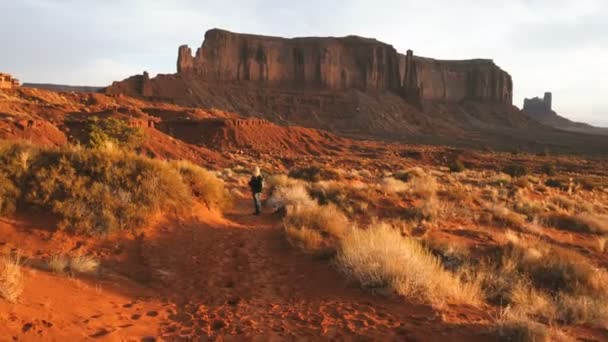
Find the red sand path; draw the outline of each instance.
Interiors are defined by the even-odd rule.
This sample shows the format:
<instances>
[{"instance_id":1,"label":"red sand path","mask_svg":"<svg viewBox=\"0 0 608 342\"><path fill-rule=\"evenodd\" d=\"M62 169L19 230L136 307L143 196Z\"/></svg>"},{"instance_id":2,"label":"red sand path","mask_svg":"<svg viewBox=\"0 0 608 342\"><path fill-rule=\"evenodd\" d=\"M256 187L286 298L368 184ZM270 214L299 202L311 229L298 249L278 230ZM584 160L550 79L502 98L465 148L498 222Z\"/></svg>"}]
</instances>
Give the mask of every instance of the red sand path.
<instances>
[{"instance_id":1,"label":"red sand path","mask_svg":"<svg viewBox=\"0 0 608 342\"><path fill-rule=\"evenodd\" d=\"M145 265L164 277L146 288L116 276L104 280L92 279L75 280L38 271L26 271L26 290L19 303L14 305L0 302L0 341L16 338L20 341L67 340L141 341L145 338L172 341L206 340L223 336L225 340L281 341L286 340L345 340L360 339L412 341L460 341L493 340L487 333L487 318L477 309L458 307L444 309L442 314L423 304L414 304L402 298L376 295L360 289L337 272L328 262L297 253L286 242L282 234L279 218L267 213L260 217L252 216L249 201L242 200L224 219L203 220L191 219L169 228L145 243L142 254L150 261Z\"/></svg>"}]
</instances>

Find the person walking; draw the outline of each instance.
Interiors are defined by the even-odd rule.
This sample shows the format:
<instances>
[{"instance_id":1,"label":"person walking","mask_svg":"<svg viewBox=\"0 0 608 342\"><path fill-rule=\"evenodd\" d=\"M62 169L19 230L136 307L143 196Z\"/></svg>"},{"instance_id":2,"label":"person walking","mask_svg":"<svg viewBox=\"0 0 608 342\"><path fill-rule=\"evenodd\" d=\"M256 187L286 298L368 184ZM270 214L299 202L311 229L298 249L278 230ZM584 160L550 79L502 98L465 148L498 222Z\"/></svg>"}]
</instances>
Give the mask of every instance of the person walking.
<instances>
[{"instance_id":1,"label":"person walking","mask_svg":"<svg viewBox=\"0 0 608 342\"><path fill-rule=\"evenodd\" d=\"M248 184L249 184L252 194L254 203L255 211L254 215L261 215L261 194L263 190L264 184L264 179L261 175L260 168L256 166L253 172L253 174Z\"/></svg>"}]
</instances>

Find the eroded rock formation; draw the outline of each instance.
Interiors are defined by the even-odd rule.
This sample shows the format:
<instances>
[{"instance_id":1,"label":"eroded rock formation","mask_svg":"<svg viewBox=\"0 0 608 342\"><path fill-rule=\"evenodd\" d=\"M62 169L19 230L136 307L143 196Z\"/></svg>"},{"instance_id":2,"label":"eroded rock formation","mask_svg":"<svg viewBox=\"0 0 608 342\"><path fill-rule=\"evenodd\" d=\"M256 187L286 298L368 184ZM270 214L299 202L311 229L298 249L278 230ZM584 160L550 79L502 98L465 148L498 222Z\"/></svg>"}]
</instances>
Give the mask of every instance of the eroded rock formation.
<instances>
[{"instance_id":1,"label":"eroded rock formation","mask_svg":"<svg viewBox=\"0 0 608 342\"><path fill-rule=\"evenodd\" d=\"M552 112L552 93L546 91L543 98L535 97L530 99L528 98L524 99L523 110L526 112Z\"/></svg>"},{"instance_id":2,"label":"eroded rock formation","mask_svg":"<svg viewBox=\"0 0 608 342\"><path fill-rule=\"evenodd\" d=\"M413 99L455 101L470 100L491 101L512 104L512 78L490 60L443 61L415 56L409 49L406 55L399 54L392 46L373 39L351 36L340 38L296 38L290 39L236 33L214 29L207 32L203 43L194 56L187 45L179 46L177 68L179 74L195 74L206 82L239 83L252 82L270 87L327 89L332 90L356 89L364 91L390 91Z\"/></svg>"},{"instance_id":3,"label":"eroded rock formation","mask_svg":"<svg viewBox=\"0 0 608 342\"><path fill-rule=\"evenodd\" d=\"M19 87L20 84L18 80L14 78L9 74L4 73L0 73L0 89L10 89Z\"/></svg>"},{"instance_id":4,"label":"eroded rock formation","mask_svg":"<svg viewBox=\"0 0 608 342\"><path fill-rule=\"evenodd\" d=\"M221 109L245 116L263 118L282 125L297 125L323 129L349 136L421 142L421 137L438 136L448 140L457 139L471 144L466 132L477 132L480 126L484 129L507 125L512 130L537 124L512 105L512 78L491 60L477 59L462 61L445 61L415 56L411 49L402 55L391 45L372 39L354 36L317 38L283 38L234 33L217 29L207 31L203 45L195 51L186 45L179 46L177 62L177 73L150 78L147 73L116 82L104 90L107 94L122 94L186 106Z\"/></svg>"}]
</instances>

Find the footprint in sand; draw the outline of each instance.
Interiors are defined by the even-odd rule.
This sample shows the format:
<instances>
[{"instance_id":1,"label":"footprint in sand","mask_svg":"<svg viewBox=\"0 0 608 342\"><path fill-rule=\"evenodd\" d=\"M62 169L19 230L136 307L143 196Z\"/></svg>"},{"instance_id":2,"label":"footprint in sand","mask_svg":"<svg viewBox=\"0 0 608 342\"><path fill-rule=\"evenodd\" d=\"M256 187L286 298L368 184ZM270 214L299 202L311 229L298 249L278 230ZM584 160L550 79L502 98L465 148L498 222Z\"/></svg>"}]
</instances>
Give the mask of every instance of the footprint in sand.
<instances>
[{"instance_id":1,"label":"footprint in sand","mask_svg":"<svg viewBox=\"0 0 608 342\"><path fill-rule=\"evenodd\" d=\"M158 312L154 311L150 311L145 314L150 317L154 317L158 316Z\"/></svg>"},{"instance_id":2,"label":"footprint in sand","mask_svg":"<svg viewBox=\"0 0 608 342\"><path fill-rule=\"evenodd\" d=\"M94 338L99 338L107 335L111 332L110 331L104 328L103 328L90 335L89 336L89 337Z\"/></svg>"}]
</instances>

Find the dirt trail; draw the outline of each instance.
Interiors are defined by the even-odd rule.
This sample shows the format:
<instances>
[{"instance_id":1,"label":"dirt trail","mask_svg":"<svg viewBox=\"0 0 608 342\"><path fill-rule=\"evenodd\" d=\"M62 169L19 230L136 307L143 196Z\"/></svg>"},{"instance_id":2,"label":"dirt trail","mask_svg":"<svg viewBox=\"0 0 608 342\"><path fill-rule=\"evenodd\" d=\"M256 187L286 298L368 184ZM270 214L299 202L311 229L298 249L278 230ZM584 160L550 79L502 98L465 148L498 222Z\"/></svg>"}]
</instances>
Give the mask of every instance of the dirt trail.
<instances>
[{"instance_id":1,"label":"dirt trail","mask_svg":"<svg viewBox=\"0 0 608 342\"><path fill-rule=\"evenodd\" d=\"M471 318L460 309L458 314L461 320L469 322L461 324L447 323L431 308L425 305L408 303L402 299L377 296L363 291L336 272L326 260L318 260L297 253L290 248L282 235L279 218L267 213L260 217L250 215L249 201L241 201L228 216L225 225L213 226L194 221L184 223L180 229L160 238L146 254L170 256L160 265L175 272L165 281L163 300L170 304L172 313L161 327L161 336L167 340L189 340L204 337L233 336L238 340L280 340L305 339L349 340L355 337L364 337L376 340L462 340L488 339L484 327L469 323L482 318L473 313Z\"/></svg>"},{"instance_id":2,"label":"dirt trail","mask_svg":"<svg viewBox=\"0 0 608 342\"><path fill-rule=\"evenodd\" d=\"M289 246L282 233L279 217L269 213L253 217L250 200L242 200L223 218L204 210L194 209L193 217L186 220L167 220L145 230L148 235L140 243L136 240L105 241L106 246L95 246L95 242L52 233L45 222L0 220L0 248L19 248L28 261L24 270L25 291L16 305L0 300L0 340L33 341L203 341L209 340L262 341L316 340L476 341L494 340L487 332L488 316L477 309L462 307L446 307L439 313L427 305L411 302L404 298L376 295L363 290L336 271L327 260L320 260L299 253ZM71 277L33 268L30 261L47 258L63 248L78 246L82 242L99 252L104 266L100 277ZM115 260L112 254L124 248Z\"/></svg>"}]
</instances>

